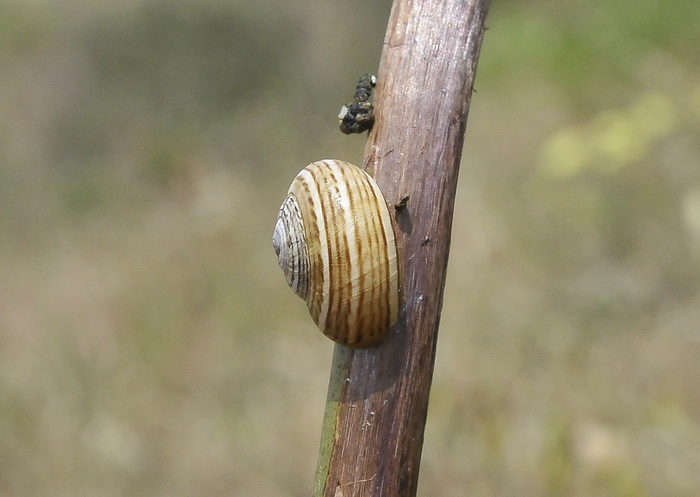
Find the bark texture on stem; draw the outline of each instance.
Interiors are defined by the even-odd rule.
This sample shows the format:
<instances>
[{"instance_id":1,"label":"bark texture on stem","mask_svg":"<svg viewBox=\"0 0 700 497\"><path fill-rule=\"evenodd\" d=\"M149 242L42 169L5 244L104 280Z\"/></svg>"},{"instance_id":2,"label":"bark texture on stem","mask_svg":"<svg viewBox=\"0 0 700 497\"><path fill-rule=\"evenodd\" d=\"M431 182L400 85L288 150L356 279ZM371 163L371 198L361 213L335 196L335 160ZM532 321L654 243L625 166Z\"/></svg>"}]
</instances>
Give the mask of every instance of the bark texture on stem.
<instances>
[{"instance_id":1,"label":"bark texture on stem","mask_svg":"<svg viewBox=\"0 0 700 497\"><path fill-rule=\"evenodd\" d=\"M384 43L375 93L375 124L365 148L365 167L376 179L390 205L397 204L393 212L400 255L403 306L398 324L386 342L373 349L353 350L336 345L324 420L314 495L318 497L362 496L415 497L449 251L454 199L468 110L489 1L485 0L394 0Z\"/></svg>"}]
</instances>

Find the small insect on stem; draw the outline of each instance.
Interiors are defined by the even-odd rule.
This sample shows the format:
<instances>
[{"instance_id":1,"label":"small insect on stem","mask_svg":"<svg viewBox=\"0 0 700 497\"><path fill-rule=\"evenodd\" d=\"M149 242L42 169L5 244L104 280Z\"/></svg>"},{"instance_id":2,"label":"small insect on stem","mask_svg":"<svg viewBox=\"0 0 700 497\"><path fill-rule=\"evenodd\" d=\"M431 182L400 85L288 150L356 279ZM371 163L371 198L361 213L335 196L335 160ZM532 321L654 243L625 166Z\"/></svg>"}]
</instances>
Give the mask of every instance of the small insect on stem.
<instances>
[{"instance_id":1,"label":"small insect on stem","mask_svg":"<svg viewBox=\"0 0 700 497\"><path fill-rule=\"evenodd\" d=\"M342 107L339 115L340 125L340 129L344 134L361 133L371 129L374 123L374 105L369 101L373 89L376 85L376 76L368 74L363 74L358 83L353 97L353 101Z\"/></svg>"},{"instance_id":2,"label":"small insect on stem","mask_svg":"<svg viewBox=\"0 0 700 497\"><path fill-rule=\"evenodd\" d=\"M397 211L401 211L405 209L408 203L410 196L411 195L403 195L395 205L394 203L394 207Z\"/></svg>"}]
</instances>

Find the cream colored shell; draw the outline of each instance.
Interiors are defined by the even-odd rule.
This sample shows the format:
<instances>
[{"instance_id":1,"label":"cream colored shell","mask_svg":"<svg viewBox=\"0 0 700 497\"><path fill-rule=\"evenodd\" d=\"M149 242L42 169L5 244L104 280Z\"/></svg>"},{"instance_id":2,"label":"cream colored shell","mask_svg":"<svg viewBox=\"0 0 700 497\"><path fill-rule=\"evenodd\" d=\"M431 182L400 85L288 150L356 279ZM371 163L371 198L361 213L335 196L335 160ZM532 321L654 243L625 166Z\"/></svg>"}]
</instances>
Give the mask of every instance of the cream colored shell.
<instances>
[{"instance_id":1,"label":"cream colored shell","mask_svg":"<svg viewBox=\"0 0 700 497\"><path fill-rule=\"evenodd\" d=\"M399 307L399 291L396 242L388 207L377 184L365 171L349 163L337 160L322 160L310 164L296 176L281 207L273 236L273 244L281 267L291 288L306 302L313 320L328 337L341 344L358 347L370 346L383 339L397 318Z\"/></svg>"}]
</instances>

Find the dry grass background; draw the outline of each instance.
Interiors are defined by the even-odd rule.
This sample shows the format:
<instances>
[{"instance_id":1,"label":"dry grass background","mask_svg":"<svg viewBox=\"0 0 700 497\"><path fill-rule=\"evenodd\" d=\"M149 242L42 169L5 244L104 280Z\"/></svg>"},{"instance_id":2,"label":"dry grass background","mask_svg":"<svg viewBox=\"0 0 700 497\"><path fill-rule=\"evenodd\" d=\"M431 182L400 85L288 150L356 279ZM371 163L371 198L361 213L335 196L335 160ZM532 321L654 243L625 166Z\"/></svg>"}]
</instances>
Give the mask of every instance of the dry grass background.
<instances>
[{"instance_id":1,"label":"dry grass background","mask_svg":"<svg viewBox=\"0 0 700 497\"><path fill-rule=\"evenodd\" d=\"M269 243L277 209L292 176L308 162L329 156L360 162L364 138L341 136L335 117L362 72L376 70L390 2L348 1L131 0L126 2L8 0L0 8L0 495L15 496L301 496L310 494L332 347L315 329L302 304L287 288ZM625 2L494 2L469 120L419 493L426 496L697 496L700 492L700 66L698 59L700 4L693 0Z\"/></svg>"}]
</instances>

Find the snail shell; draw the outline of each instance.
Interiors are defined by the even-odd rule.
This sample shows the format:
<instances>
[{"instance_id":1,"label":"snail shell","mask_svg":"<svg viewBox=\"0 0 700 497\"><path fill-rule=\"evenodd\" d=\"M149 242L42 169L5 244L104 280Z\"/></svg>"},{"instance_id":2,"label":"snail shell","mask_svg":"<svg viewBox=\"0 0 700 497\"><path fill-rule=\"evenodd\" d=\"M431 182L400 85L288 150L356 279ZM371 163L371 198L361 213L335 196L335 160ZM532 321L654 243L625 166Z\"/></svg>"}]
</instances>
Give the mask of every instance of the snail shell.
<instances>
[{"instance_id":1,"label":"snail shell","mask_svg":"<svg viewBox=\"0 0 700 497\"><path fill-rule=\"evenodd\" d=\"M324 334L337 343L357 347L370 346L383 339L397 319L399 307L399 291L396 242L389 210L380 189L371 176L357 166L338 160L322 160L310 164L295 177L280 209L273 236L273 244L281 267L292 290L306 302L312 318Z\"/></svg>"}]
</instances>

